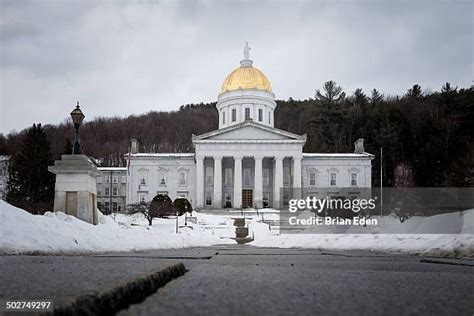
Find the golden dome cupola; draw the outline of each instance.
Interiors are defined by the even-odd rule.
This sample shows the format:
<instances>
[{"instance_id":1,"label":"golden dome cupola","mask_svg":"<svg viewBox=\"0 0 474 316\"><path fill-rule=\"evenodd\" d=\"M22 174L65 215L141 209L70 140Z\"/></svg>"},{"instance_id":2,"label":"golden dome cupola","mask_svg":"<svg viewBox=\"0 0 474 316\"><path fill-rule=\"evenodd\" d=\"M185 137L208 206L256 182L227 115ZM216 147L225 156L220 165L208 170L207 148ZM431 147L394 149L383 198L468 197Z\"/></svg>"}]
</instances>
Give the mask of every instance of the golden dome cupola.
<instances>
[{"instance_id":1,"label":"golden dome cupola","mask_svg":"<svg viewBox=\"0 0 474 316\"><path fill-rule=\"evenodd\" d=\"M270 82L263 72L253 66L253 62L249 57L250 48L247 42L244 47L244 59L240 61L240 67L232 71L225 79L222 85L220 93L218 97L217 107L219 114L219 128L221 128L240 123L250 119L256 122L273 127L273 114L276 106L275 97L272 91Z\"/></svg>"},{"instance_id":2,"label":"golden dome cupola","mask_svg":"<svg viewBox=\"0 0 474 316\"><path fill-rule=\"evenodd\" d=\"M227 76L222 85L221 89L221 93L228 91L238 90L253 89L266 91L271 92L271 86L269 81L262 71L252 66L252 60L241 60L241 66L233 71Z\"/></svg>"}]
</instances>

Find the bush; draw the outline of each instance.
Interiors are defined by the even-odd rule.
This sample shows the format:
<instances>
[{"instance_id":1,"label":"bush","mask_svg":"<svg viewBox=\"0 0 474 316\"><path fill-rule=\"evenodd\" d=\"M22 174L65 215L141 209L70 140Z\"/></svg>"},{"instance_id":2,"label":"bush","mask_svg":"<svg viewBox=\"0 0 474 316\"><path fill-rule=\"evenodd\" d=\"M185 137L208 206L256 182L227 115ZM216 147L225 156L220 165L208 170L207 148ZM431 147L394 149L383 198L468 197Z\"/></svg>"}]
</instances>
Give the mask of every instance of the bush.
<instances>
[{"instance_id":1,"label":"bush","mask_svg":"<svg viewBox=\"0 0 474 316\"><path fill-rule=\"evenodd\" d=\"M183 215L186 212L192 213L193 209L191 203L185 198L176 198L173 203L174 208L179 211L179 215Z\"/></svg>"},{"instance_id":2,"label":"bush","mask_svg":"<svg viewBox=\"0 0 474 316\"><path fill-rule=\"evenodd\" d=\"M156 217L160 217L160 218L168 216L175 216L177 211L173 205L172 201L167 194L157 194L153 199L150 205L150 212Z\"/></svg>"}]
</instances>

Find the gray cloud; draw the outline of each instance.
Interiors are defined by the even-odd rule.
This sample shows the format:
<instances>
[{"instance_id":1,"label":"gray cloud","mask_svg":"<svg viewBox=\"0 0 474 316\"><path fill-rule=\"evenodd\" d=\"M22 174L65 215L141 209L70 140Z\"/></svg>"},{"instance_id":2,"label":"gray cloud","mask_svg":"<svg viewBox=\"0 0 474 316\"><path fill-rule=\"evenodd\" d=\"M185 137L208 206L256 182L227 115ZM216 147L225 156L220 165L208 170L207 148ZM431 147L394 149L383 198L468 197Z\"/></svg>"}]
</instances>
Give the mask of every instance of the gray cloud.
<instances>
[{"instance_id":1,"label":"gray cloud","mask_svg":"<svg viewBox=\"0 0 474 316\"><path fill-rule=\"evenodd\" d=\"M255 65L266 73L278 98L309 98L326 80L335 79L349 93L360 87L367 91L375 87L387 94L403 94L414 82L429 90L438 90L446 80L462 87L470 86L472 78L472 3L465 1L341 1L337 2L309 1L298 2L278 1L257 2L243 1L120 2L2 1L0 5L0 132L19 130L35 122L56 123L67 117L76 100L80 100L88 119L98 116L121 116L153 110L176 110L181 104L215 100L223 80L242 57L242 45L247 40L252 47L251 56Z\"/></svg>"}]
</instances>

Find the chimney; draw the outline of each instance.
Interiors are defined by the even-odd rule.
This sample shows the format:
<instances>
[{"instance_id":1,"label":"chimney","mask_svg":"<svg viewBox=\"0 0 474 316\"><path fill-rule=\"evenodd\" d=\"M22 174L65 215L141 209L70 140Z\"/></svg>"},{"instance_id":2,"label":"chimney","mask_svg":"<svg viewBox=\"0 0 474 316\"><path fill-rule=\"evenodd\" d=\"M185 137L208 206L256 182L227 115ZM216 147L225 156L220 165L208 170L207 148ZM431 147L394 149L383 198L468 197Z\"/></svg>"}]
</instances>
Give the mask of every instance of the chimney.
<instances>
[{"instance_id":1,"label":"chimney","mask_svg":"<svg viewBox=\"0 0 474 316\"><path fill-rule=\"evenodd\" d=\"M354 143L355 147L354 153L359 154L361 154L365 152L364 145L364 139L362 138L360 138Z\"/></svg>"},{"instance_id":2,"label":"chimney","mask_svg":"<svg viewBox=\"0 0 474 316\"><path fill-rule=\"evenodd\" d=\"M131 142L131 153L134 154L139 152L139 144L137 140L138 139L132 139Z\"/></svg>"}]
</instances>

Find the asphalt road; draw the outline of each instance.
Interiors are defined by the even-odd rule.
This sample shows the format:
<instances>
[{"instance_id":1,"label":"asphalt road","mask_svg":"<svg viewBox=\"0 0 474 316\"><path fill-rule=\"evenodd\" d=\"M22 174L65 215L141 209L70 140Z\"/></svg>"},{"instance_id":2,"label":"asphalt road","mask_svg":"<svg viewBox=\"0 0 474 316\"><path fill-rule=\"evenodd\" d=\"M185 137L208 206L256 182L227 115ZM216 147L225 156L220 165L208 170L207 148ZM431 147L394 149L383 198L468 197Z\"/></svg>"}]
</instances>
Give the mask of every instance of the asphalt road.
<instances>
[{"instance_id":1,"label":"asphalt road","mask_svg":"<svg viewBox=\"0 0 474 316\"><path fill-rule=\"evenodd\" d=\"M363 252L335 252L295 249L264 249L245 246L179 250L167 250L137 253L113 254L93 257L15 256L0 257L1 278L0 289L0 298L14 297L70 297L82 293L96 293L98 289L112 288L116 283L134 279L160 269L183 262L188 271L152 293L142 296L141 301L126 308L120 307L119 315L312 315L317 314L348 315L474 315L474 262L470 260L453 260L426 258L403 255L388 255Z\"/></svg>"}]
</instances>

